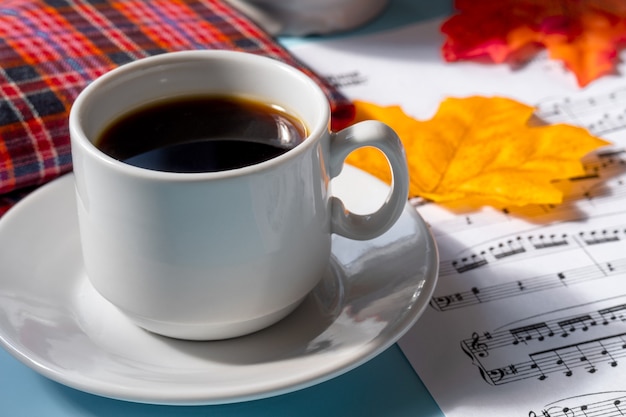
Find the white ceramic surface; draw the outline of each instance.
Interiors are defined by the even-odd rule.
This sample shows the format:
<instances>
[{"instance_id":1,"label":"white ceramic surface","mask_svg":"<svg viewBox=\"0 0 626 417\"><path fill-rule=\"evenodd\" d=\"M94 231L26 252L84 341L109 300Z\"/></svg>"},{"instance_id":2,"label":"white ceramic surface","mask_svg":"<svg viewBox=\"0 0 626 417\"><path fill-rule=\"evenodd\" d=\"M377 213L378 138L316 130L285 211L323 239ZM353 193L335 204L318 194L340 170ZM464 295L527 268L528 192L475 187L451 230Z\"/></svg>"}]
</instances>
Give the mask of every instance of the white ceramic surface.
<instances>
[{"instance_id":1,"label":"white ceramic surface","mask_svg":"<svg viewBox=\"0 0 626 417\"><path fill-rule=\"evenodd\" d=\"M268 32L275 35L297 35L326 34L353 29L369 21L381 13L388 4L389 0L226 0L234 6L238 8L263 27Z\"/></svg>"},{"instance_id":2,"label":"white ceramic surface","mask_svg":"<svg viewBox=\"0 0 626 417\"><path fill-rule=\"evenodd\" d=\"M396 134L384 124L373 121L362 122L331 134L329 101L316 83L296 69L273 59L247 53L211 50L174 52L131 62L107 73L87 86L74 102L70 115L70 129L82 248L87 273L94 288L142 327L160 334L185 339L205 340L235 337L264 328L289 314L320 281L330 255L331 232L358 239L369 239L387 230L402 213L408 193L408 174L402 145ZM162 172L135 167L106 155L93 144L103 130L119 116L154 101L201 94L242 96L279 106L301 119L309 129L307 138L290 151L262 163L226 171L197 173ZM353 215L329 192L329 180L339 174L348 153L362 146L376 146L386 154L395 179L383 206L369 215Z\"/></svg>"},{"instance_id":3,"label":"white ceramic surface","mask_svg":"<svg viewBox=\"0 0 626 417\"><path fill-rule=\"evenodd\" d=\"M70 174L37 190L11 210L0 221L0 344L23 363L49 378L75 388L103 396L140 402L168 404L212 404L242 401L272 396L306 387L346 372L382 352L406 332L428 305L437 279L438 263L436 246L425 224L416 212L407 204L398 222L384 235L369 241L353 241L334 235L331 262L327 265L323 280L292 314L273 326L251 335L223 341L195 342L166 338L140 329L95 291L87 279L81 259L74 193L74 177ZM386 196L387 186L361 171L348 167L332 185L354 211L370 211ZM369 189L373 197L363 198L362 189Z\"/></svg>"}]
</instances>

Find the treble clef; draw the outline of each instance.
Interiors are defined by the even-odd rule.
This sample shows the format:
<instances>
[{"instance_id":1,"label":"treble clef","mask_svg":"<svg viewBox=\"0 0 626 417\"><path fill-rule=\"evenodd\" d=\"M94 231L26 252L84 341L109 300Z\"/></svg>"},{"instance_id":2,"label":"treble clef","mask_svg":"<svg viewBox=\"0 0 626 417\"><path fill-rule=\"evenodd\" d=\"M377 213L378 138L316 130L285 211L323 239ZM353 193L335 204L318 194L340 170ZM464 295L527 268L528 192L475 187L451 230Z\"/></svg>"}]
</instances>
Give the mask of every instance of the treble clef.
<instances>
[{"instance_id":1,"label":"treble clef","mask_svg":"<svg viewBox=\"0 0 626 417\"><path fill-rule=\"evenodd\" d=\"M480 341L481 339L480 335L475 331L472 335L472 340L470 346L470 350L475 353L480 357L485 357L489 356L488 348L487 344Z\"/></svg>"}]
</instances>

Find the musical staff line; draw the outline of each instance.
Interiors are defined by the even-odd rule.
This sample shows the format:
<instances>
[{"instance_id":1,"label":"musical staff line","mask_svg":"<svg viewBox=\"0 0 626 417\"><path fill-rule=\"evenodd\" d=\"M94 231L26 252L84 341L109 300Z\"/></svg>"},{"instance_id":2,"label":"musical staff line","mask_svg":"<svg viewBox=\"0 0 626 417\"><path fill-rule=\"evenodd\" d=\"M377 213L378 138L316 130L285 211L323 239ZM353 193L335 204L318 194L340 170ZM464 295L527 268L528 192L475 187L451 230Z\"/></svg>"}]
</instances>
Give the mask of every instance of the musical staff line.
<instances>
[{"instance_id":1,"label":"musical staff line","mask_svg":"<svg viewBox=\"0 0 626 417\"><path fill-rule=\"evenodd\" d=\"M614 335L608 336L547 350L531 353L528 361L509 364L500 368L485 369L478 363L481 375L489 384L500 385L531 378L535 378L542 381L547 379L552 373L561 373L567 377L571 377L578 369L582 368L588 373L594 373L599 371L599 367L605 365L613 368L617 367L620 359L626 357L626 332Z\"/></svg>"},{"instance_id":2,"label":"musical staff line","mask_svg":"<svg viewBox=\"0 0 626 417\"><path fill-rule=\"evenodd\" d=\"M473 253L450 260L442 260L440 276L460 274L486 266L501 261L516 260L534 255L539 252L545 253L549 251L551 253L610 243L617 243L626 240L626 225L618 225L612 227L583 231L574 234L562 233L547 233L531 234L524 236L520 235L484 245L485 249L473 249Z\"/></svg>"},{"instance_id":3,"label":"musical staff line","mask_svg":"<svg viewBox=\"0 0 626 417\"><path fill-rule=\"evenodd\" d=\"M620 417L626 415L626 393L622 391L615 391L613 392L602 392L564 399L548 405L538 413L529 410L528 417Z\"/></svg>"},{"instance_id":4,"label":"musical staff line","mask_svg":"<svg viewBox=\"0 0 626 417\"><path fill-rule=\"evenodd\" d=\"M559 338L563 341L577 332L586 332L595 327L606 327L616 323L626 323L626 303L592 311L551 320L542 321L509 329L501 330L479 334L475 331L471 337L461 342L462 348L467 354L473 357L486 358L492 351L503 348L510 348L520 345L541 344L552 338Z\"/></svg>"},{"instance_id":5,"label":"musical staff line","mask_svg":"<svg viewBox=\"0 0 626 417\"><path fill-rule=\"evenodd\" d=\"M613 276L626 271L626 258L622 258L596 265L590 265L572 269L553 274L549 274L516 281L503 283L482 287L473 287L467 290L444 295L435 295L430 302L431 307L438 311L444 311L461 308L527 294L565 286L569 286Z\"/></svg>"},{"instance_id":6,"label":"musical staff line","mask_svg":"<svg viewBox=\"0 0 626 417\"><path fill-rule=\"evenodd\" d=\"M535 116L547 123L566 123L578 125L587 129L596 136L600 136L626 129L626 88L620 88L609 93L587 98L572 100L568 98L552 100L544 100L536 105Z\"/></svg>"}]
</instances>

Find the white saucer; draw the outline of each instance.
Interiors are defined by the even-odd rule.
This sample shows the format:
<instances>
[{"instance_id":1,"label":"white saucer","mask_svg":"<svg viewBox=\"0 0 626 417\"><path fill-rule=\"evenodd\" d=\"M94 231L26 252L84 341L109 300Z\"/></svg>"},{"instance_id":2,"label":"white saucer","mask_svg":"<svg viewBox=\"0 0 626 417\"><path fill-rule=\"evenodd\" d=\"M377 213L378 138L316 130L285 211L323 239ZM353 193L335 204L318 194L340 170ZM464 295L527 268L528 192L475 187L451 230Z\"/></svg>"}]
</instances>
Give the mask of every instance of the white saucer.
<instances>
[{"instance_id":1,"label":"white saucer","mask_svg":"<svg viewBox=\"0 0 626 417\"><path fill-rule=\"evenodd\" d=\"M71 173L37 190L7 213L0 221L0 344L23 363L51 379L80 390L108 397L132 401L165 404L216 404L258 399L297 390L329 379L360 365L386 349L405 333L420 316L430 300L437 279L438 265L437 249L425 223L408 204L397 224L382 237L369 241L358 242L336 237L333 241L333 258L322 282L296 311L278 324L249 336L219 342L188 342L156 336L135 326L91 288L83 271L77 227L74 196L74 179ZM333 183L334 189L354 211L371 211L386 195L388 187L361 171L347 167L341 178ZM366 199L358 193L370 193Z\"/></svg>"}]
</instances>

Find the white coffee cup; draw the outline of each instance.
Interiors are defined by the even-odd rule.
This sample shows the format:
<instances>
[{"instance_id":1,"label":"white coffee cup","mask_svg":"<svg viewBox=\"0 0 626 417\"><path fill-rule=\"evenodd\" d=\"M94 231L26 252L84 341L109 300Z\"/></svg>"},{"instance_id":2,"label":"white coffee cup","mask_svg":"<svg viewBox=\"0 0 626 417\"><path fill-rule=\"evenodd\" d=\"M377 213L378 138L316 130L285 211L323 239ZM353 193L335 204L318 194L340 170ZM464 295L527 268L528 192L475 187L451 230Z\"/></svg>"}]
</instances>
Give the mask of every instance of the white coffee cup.
<instances>
[{"instance_id":1,"label":"white coffee cup","mask_svg":"<svg viewBox=\"0 0 626 417\"><path fill-rule=\"evenodd\" d=\"M81 241L86 272L94 288L138 325L155 333L182 339L207 340L235 337L265 328L289 314L318 283L329 260L332 232L354 239L368 239L384 233L398 219L407 199L408 175L403 148L396 134L388 126L374 121L362 122L335 134L329 131L330 111L326 96L312 80L293 67L269 58L233 51L184 51L159 55L126 64L98 78L81 92L70 111L70 128ZM310 134L300 145L268 161L228 171L198 173L174 173L139 168L110 157L92 143L107 126L119 116L155 100L206 93L246 97L283 107L307 124ZM341 201L331 195L330 180L339 174L348 153L362 146L375 146L387 155L394 179L388 198L376 213L358 216L345 209Z\"/></svg>"}]
</instances>

